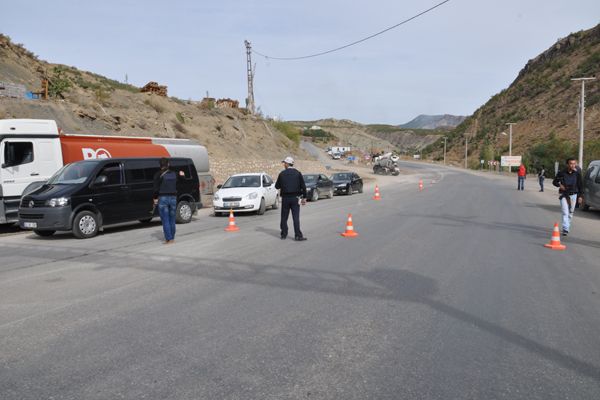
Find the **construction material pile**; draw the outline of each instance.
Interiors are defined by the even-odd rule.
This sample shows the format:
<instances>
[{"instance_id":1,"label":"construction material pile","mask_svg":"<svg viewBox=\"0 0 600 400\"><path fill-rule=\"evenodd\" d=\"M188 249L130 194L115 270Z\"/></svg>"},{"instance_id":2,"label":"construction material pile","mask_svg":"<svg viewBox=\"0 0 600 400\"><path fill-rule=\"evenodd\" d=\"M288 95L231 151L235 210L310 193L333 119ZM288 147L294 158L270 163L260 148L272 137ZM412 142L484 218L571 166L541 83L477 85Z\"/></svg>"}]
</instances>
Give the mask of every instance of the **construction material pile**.
<instances>
[{"instance_id":1,"label":"construction material pile","mask_svg":"<svg viewBox=\"0 0 600 400\"><path fill-rule=\"evenodd\" d=\"M167 97L167 86L161 85L160 85L156 82L151 81L141 88L141 92L155 94L163 97Z\"/></svg>"}]
</instances>

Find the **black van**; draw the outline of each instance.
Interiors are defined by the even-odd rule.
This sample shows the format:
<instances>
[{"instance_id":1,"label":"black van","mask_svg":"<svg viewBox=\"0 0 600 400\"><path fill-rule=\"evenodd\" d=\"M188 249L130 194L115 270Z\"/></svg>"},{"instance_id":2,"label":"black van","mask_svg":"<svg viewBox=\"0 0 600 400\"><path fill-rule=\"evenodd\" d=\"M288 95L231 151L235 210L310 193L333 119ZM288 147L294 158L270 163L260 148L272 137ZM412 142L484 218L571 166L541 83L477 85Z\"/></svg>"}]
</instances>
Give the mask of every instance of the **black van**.
<instances>
[{"instance_id":1,"label":"black van","mask_svg":"<svg viewBox=\"0 0 600 400\"><path fill-rule=\"evenodd\" d=\"M158 213L153 207L153 177L159 169L159 158L111 158L80 161L66 165L58 171L41 187L22 197L19 210L19 224L22 229L33 229L39 236L49 236L58 231L72 231L77 238L92 238L105 225L137 220L148 223ZM192 160L187 158L170 158L171 170L184 172L184 178L178 182L177 223L188 223L201 204L198 175Z\"/></svg>"}]
</instances>

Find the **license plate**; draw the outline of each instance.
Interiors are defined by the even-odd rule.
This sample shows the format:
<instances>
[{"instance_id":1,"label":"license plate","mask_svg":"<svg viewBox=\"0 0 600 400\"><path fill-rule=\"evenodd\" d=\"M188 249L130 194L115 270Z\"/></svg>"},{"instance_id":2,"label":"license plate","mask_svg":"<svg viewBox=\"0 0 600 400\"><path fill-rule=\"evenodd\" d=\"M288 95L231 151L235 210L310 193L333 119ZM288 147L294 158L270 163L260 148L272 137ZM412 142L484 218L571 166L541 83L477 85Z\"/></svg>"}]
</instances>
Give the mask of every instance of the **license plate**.
<instances>
[{"instance_id":1,"label":"license plate","mask_svg":"<svg viewBox=\"0 0 600 400\"><path fill-rule=\"evenodd\" d=\"M23 226L25 227L23 228L37 228L37 223L35 222L24 222Z\"/></svg>"},{"instance_id":2,"label":"license plate","mask_svg":"<svg viewBox=\"0 0 600 400\"><path fill-rule=\"evenodd\" d=\"M224 204L223 206L227 208L232 207L239 207L240 203L238 202L224 202Z\"/></svg>"}]
</instances>

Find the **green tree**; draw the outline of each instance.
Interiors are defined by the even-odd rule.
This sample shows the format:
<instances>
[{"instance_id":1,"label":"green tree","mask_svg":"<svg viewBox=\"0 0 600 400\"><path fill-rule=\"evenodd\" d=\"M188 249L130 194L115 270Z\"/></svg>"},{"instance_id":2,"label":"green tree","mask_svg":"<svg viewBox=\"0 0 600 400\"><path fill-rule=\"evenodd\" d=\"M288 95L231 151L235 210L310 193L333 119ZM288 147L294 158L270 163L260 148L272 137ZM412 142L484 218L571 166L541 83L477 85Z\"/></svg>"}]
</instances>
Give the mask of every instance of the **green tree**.
<instances>
[{"instance_id":1,"label":"green tree","mask_svg":"<svg viewBox=\"0 0 600 400\"><path fill-rule=\"evenodd\" d=\"M71 86L71 83L65 75L65 71L63 67L58 66L53 68L53 75L51 79L49 79L48 91L50 97L57 97L64 98L64 93L68 91Z\"/></svg>"}]
</instances>

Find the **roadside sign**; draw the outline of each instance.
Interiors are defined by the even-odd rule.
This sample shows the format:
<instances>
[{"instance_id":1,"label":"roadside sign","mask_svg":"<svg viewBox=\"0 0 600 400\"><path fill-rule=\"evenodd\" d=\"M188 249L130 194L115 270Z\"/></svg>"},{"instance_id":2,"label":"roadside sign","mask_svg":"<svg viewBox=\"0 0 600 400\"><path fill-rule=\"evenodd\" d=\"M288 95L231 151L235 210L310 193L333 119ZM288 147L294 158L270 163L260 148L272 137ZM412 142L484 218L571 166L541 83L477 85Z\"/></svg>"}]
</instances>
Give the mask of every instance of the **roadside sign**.
<instances>
[{"instance_id":1,"label":"roadside sign","mask_svg":"<svg viewBox=\"0 0 600 400\"><path fill-rule=\"evenodd\" d=\"M482 166L485 162L486 161L482 159L481 161L480 159L480 164L482 164Z\"/></svg>"},{"instance_id":2,"label":"roadside sign","mask_svg":"<svg viewBox=\"0 0 600 400\"><path fill-rule=\"evenodd\" d=\"M522 161L522 156L501 156L501 166L504 167L520 166L520 165Z\"/></svg>"}]
</instances>

